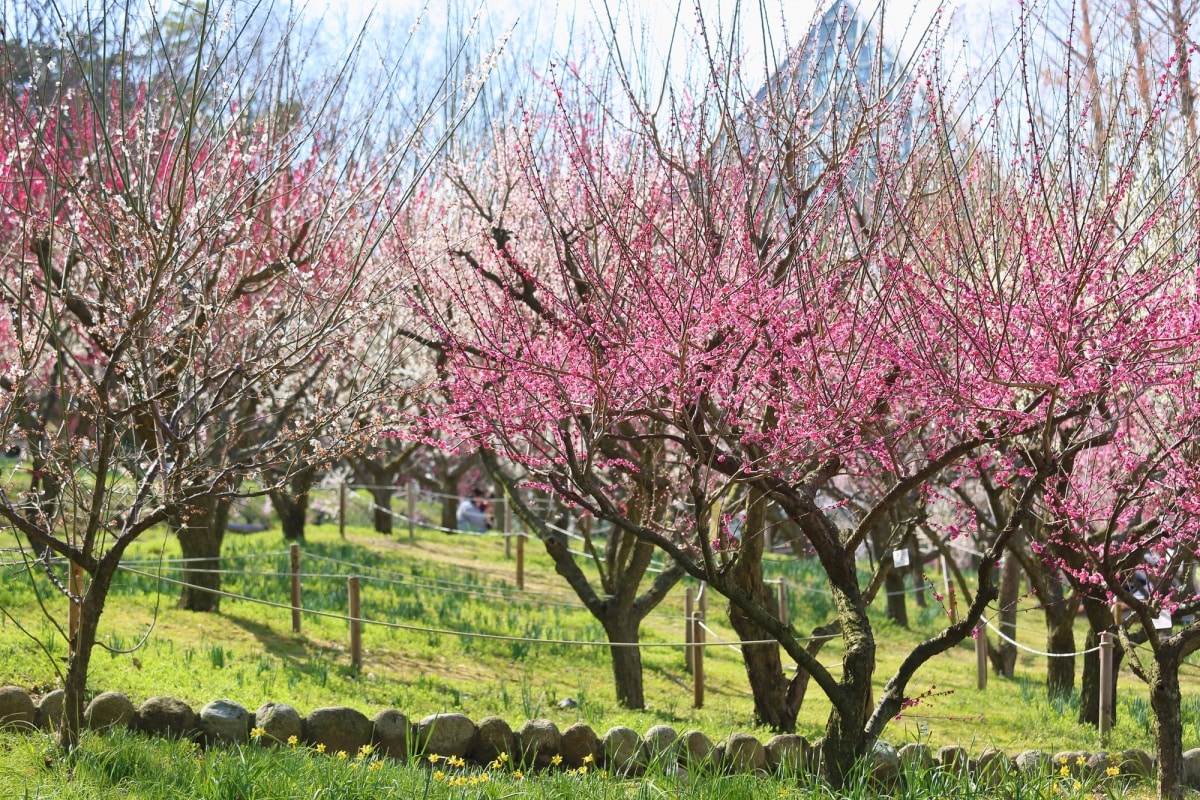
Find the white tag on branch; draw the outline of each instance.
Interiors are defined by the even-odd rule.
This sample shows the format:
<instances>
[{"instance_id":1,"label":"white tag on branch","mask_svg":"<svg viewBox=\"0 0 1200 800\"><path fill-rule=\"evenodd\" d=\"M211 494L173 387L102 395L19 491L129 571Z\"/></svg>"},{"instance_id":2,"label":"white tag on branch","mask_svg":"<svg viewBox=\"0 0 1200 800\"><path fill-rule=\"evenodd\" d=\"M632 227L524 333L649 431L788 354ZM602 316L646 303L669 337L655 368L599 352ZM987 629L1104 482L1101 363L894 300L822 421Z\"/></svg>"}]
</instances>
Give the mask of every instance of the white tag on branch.
<instances>
[{"instance_id":1,"label":"white tag on branch","mask_svg":"<svg viewBox=\"0 0 1200 800\"><path fill-rule=\"evenodd\" d=\"M908 566L910 563L910 558L908 548L901 548L899 549L895 549L892 554L893 560L893 566L898 568Z\"/></svg>"},{"instance_id":2,"label":"white tag on branch","mask_svg":"<svg viewBox=\"0 0 1200 800\"><path fill-rule=\"evenodd\" d=\"M1172 628L1172 618L1170 612L1163 610L1160 614L1154 621L1154 628L1157 630L1166 630Z\"/></svg>"}]
</instances>

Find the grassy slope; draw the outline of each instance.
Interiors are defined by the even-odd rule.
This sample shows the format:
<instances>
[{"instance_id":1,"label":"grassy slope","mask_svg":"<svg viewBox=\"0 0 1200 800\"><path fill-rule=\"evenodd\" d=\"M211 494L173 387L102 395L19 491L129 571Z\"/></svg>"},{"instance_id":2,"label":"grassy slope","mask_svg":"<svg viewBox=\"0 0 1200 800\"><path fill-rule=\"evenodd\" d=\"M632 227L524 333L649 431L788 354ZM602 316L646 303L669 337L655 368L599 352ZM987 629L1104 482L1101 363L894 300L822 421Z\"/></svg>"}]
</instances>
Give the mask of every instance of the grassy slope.
<instances>
[{"instance_id":1,"label":"grassy slope","mask_svg":"<svg viewBox=\"0 0 1200 800\"><path fill-rule=\"evenodd\" d=\"M499 641L370 626L364 631L365 665L359 677L349 669L346 621L305 615L302 634L291 634L289 610L226 599L220 615L201 615L173 610L174 586L155 593L157 581L123 573L102 623L102 640L118 649L133 647L154 624L146 643L134 653L95 654L91 687L128 692L136 701L168 693L198 706L223 696L253 709L265 701L290 702L304 712L323 705L351 705L368 713L395 706L413 718L454 709L475 718L497 713L516 725L528 717L545 716L563 726L582 719L601 732L619 723L641 730L665 721L680 730L697 726L716 740L732 730L751 730L751 704L738 654L725 646L707 649L705 707L695 711L682 652L675 648L644 648L648 710L636 713L616 707L606 649ZM526 550L526 593L515 591L515 562L505 558L503 539L421 532L411 542L405 533L383 538L364 528L351 528L345 541L338 538L336 526L312 527L305 548L304 572L341 573L352 570L316 556L359 564L364 583L363 614L367 619L472 632L601 642L602 630L577 604L534 542ZM890 726L884 737L895 743L963 744L975 753L993 745L1015 753L1024 749L1098 749L1093 730L1075 725L1071 703L1047 703L1042 688L1044 660L1022 654L1016 680L990 679L987 691L975 690L974 655L969 642L932 662L918 675L912 694L930 690L934 695ZM287 560L278 532L228 538L226 587L234 593L287 602L287 580L262 573L285 571ZM52 664L11 619L0 620L0 681L44 692L56 683ZM66 648L18 570L6 569L0 584L0 606L61 658ZM790 576L792 618L801 631L823 618L829 606L816 581L802 563L780 557L771 570ZM1121 674L1120 720L1109 747L1150 747L1145 689L1131 674ZM919 636L933 631L943 611L911 607L915 628L907 632L878 619L880 685ZM683 586L677 588L644 627L645 642L676 642L682 639ZM305 608L343 615L347 604L345 578L305 578ZM829 706L814 690L801 714L800 732L818 738ZM176 557L177 543L164 537L138 543L130 558ZM1185 704L1185 748L1200 745L1200 703ZM1041 647L1040 615L1022 615L1021 641ZM720 603L712 602L708 623L725 638L733 638ZM1200 670L1186 669L1185 697L1198 694ZM65 620L65 599L49 595L45 607ZM820 655L825 664L837 663L839 650L830 645ZM556 702L569 696L579 701L578 709L559 709ZM15 544L3 534L0 549Z\"/></svg>"}]
</instances>

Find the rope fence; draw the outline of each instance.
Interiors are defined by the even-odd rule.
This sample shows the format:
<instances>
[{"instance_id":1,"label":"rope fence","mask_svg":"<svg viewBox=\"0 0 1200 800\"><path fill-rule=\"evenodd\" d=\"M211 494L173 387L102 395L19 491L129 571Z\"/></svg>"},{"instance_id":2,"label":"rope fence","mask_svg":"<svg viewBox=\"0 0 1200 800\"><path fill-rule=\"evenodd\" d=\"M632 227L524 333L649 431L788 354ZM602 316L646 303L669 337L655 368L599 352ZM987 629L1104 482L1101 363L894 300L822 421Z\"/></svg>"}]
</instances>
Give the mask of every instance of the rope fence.
<instances>
[{"instance_id":1,"label":"rope fence","mask_svg":"<svg viewBox=\"0 0 1200 800\"><path fill-rule=\"evenodd\" d=\"M221 554L222 562L289 558L289 571L253 571L255 577L289 579L290 602L270 600L203 586L163 574L163 569L218 576L246 574L246 569L208 567L199 562L213 562L212 558L167 558L126 560L118 568L125 573L242 602L291 611L293 632L300 633L302 615L346 621L350 628L351 662L356 670L362 667L362 625L433 635L443 635L502 642L580 647L624 647L683 648L687 669L694 677L694 707L702 708L704 697L704 652L711 647L725 647L739 654L745 645L777 645L777 639L727 641L706 620L706 585L702 583L699 592L685 588L684 641L650 642L616 642L465 631L434 626L367 618L362 614L361 589L363 581L500 601L518 598L523 602L548 607L581 608L575 595L524 591L524 546L529 534L513 532L509 503L493 500L504 509L502 531L465 531L434 525L419 519L415 512L416 486L407 485L408 514L400 514L371 500L366 506L372 511L384 512L409 526L410 537L415 527L446 533L505 537L507 557L512 538L516 536L517 595L466 582L434 578L417 579L387 569L305 552L307 558L368 574L301 570L298 544L282 552ZM1111 691L1113 641L1110 633L1101 633L1098 646L1070 653L1047 652L1022 645L985 618L980 622L1005 642L1026 653L1040 657L1064 659L1100 653L1100 741L1107 737L1115 701ZM303 578L314 580L347 580L347 614L304 607ZM20 548L0 548L0 569L62 566L66 561L58 556L36 559ZM987 636L976 630L975 647L979 690L987 688ZM787 626L787 583L777 578L778 607L783 623ZM590 538L545 520L546 527L573 540L586 541ZM348 485L339 487L339 522L344 534ZM900 591L886 592L885 597L928 591L924 584ZM822 587L794 586L799 592L828 594ZM593 561L593 554L567 549L572 556ZM949 546L976 555L982 554L952 541ZM455 496L423 491L423 496L448 499ZM830 637L795 637L798 642ZM651 612L657 615L675 617L671 612ZM662 572L662 567L651 566L649 572ZM348 488L380 488L356 484ZM365 499L355 493L353 503Z\"/></svg>"}]
</instances>

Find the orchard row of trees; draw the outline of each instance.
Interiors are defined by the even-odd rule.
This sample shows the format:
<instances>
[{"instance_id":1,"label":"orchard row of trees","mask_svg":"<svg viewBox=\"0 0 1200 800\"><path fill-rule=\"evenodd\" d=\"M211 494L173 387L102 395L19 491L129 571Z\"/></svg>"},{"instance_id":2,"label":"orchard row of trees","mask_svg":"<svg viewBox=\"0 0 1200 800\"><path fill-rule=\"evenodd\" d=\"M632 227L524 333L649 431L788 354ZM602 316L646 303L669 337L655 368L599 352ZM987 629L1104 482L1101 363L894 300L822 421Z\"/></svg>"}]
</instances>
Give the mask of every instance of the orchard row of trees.
<instances>
[{"instance_id":1,"label":"orchard row of trees","mask_svg":"<svg viewBox=\"0 0 1200 800\"><path fill-rule=\"evenodd\" d=\"M231 501L269 495L291 535L301 535L307 492L332 469L377 486L411 477L453 494L466 471L478 467L497 485L613 642L637 642L639 621L687 574L728 598L731 623L744 639L778 641L744 649L759 720L789 730L812 683L831 700L821 768L835 786L903 707L924 664L1015 607L1019 569L1044 608L1050 650L1073 651L1074 608L1087 609L1088 643L1108 629L1149 691L1156 722L1160 795L1178 797L1182 772L1179 666L1200 644L1194 564L1200 545L1197 361L1200 345L1197 141L1186 10L1175 4L1076 5L1014 9L1013 22L962 28L943 17L894 51L883 44L891 14L837 3L761 62L747 59L736 31L698 17L665 68L628 49L611 20L589 51L526 66L466 37L438 53L414 25L407 49L361 71L365 44L326 71L293 55L318 50L286 16L200 5L163 21L126 16L120 36L101 26L7 40L0 131L3 162L0 407L9 444L26 453L28 473L0 494L0 515L46 557L62 556L90 574L67 672L63 745L75 744L91 648L112 576L128 544L156 526L171 526L196 569L187 581L211 590ZM910 652L876 697L872 603L905 584L887 553L920 544L943 549L961 538L984 552L971 576L960 575L966 610ZM785 624L761 578L766 530L821 565L836 613L811 632ZM527 502L534 491L611 527L586 565ZM638 650L612 648L618 699L643 705ZM828 636L844 644L839 671L816 657ZM215 608L215 594L185 591L185 608ZM1084 664L1084 708L1099 689L1095 665ZM1050 690L1070 688L1074 665L1050 671ZM411 58L436 81L401 85ZM670 557L665 573L648 573L655 552ZM858 555L867 544L878 557L865 574ZM1013 653L999 648L996 667L1011 672ZM786 677L781 652L800 667Z\"/></svg>"}]
</instances>

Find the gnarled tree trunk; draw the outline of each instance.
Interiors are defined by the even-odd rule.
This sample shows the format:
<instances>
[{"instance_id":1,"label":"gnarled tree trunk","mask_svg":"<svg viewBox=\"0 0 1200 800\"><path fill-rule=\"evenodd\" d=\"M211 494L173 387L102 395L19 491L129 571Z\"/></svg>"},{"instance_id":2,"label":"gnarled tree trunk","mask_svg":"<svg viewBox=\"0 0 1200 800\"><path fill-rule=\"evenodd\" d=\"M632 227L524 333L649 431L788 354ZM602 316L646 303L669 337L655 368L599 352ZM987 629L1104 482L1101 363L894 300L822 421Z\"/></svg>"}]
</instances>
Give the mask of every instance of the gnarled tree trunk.
<instances>
[{"instance_id":1,"label":"gnarled tree trunk","mask_svg":"<svg viewBox=\"0 0 1200 800\"><path fill-rule=\"evenodd\" d=\"M639 647L627 645L636 644L639 640L640 619L630 611L605 614L600 620L606 632L608 639L614 646L610 648L611 659L617 700L619 707L630 709L645 709L645 701L642 664Z\"/></svg>"},{"instance_id":2,"label":"gnarled tree trunk","mask_svg":"<svg viewBox=\"0 0 1200 800\"><path fill-rule=\"evenodd\" d=\"M1044 602L1044 609L1047 632L1047 652L1052 653L1047 658L1047 695L1053 697L1070 695L1075 687L1075 657L1069 654L1076 652L1076 648L1073 630L1075 619L1076 598L1063 598L1061 586L1055 581L1050 581L1050 594L1056 596L1056 600Z\"/></svg>"},{"instance_id":3,"label":"gnarled tree trunk","mask_svg":"<svg viewBox=\"0 0 1200 800\"><path fill-rule=\"evenodd\" d=\"M798 709L789 699L789 682L783 671L779 644L742 644L742 656L754 701L756 721L782 733L794 731ZM766 503L753 491L749 494L746 520L737 558L731 569L731 580L756 602L778 614L775 601L765 590L762 573L763 535ZM728 609L729 621L742 641L756 641L774 638L757 624L738 606L731 603Z\"/></svg>"},{"instance_id":4,"label":"gnarled tree trunk","mask_svg":"<svg viewBox=\"0 0 1200 800\"><path fill-rule=\"evenodd\" d=\"M393 517L391 507L392 499L395 493L395 487L389 486L376 485L369 489L373 503L373 526L376 532L383 534L391 534L393 530Z\"/></svg>"},{"instance_id":5,"label":"gnarled tree trunk","mask_svg":"<svg viewBox=\"0 0 1200 800\"><path fill-rule=\"evenodd\" d=\"M199 612L215 612L219 610L219 595L212 593L221 589L220 554L229 514L230 501L226 499L205 498L190 509L185 518L174 521L184 560L183 575L184 586L177 605L180 609Z\"/></svg>"}]
</instances>

